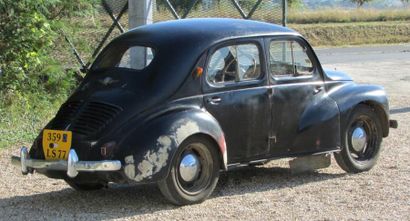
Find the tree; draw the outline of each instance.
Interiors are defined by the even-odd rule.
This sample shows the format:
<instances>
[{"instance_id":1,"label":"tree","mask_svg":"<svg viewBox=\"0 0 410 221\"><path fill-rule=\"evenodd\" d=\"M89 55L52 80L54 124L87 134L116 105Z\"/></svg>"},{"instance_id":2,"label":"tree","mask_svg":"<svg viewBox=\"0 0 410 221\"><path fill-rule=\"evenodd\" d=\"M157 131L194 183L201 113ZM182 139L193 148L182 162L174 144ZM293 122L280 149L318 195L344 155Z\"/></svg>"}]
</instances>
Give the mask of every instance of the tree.
<instances>
[{"instance_id":1,"label":"tree","mask_svg":"<svg viewBox=\"0 0 410 221\"><path fill-rule=\"evenodd\" d=\"M372 1L373 0L351 0L354 4L355 2L358 8L363 6L364 3Z\"/></svg>"}]
</instances>

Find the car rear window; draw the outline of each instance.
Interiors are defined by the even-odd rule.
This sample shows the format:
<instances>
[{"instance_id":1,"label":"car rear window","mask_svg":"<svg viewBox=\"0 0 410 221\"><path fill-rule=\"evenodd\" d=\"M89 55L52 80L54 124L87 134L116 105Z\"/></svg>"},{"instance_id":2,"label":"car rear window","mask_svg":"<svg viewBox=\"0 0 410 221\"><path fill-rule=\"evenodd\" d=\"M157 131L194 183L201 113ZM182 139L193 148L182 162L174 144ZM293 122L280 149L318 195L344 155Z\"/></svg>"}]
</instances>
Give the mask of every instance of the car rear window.
<instances>
[{"instance_id":1,"label":"car rear window","mask_svg":"<svg viewBox=\"0 0 410 221\"><path fill-rule=\"evenodd\" d=\"M151 63L154 58L154 52L152 48L143 46L126 46L122 45L120 46L112 46L106 50L104 52L96 61L92 69L97 70L95 69L113 68L117 67L121 68L125 68L137 70L141 70L147 67Z\"/></svg>"}]
</instances>

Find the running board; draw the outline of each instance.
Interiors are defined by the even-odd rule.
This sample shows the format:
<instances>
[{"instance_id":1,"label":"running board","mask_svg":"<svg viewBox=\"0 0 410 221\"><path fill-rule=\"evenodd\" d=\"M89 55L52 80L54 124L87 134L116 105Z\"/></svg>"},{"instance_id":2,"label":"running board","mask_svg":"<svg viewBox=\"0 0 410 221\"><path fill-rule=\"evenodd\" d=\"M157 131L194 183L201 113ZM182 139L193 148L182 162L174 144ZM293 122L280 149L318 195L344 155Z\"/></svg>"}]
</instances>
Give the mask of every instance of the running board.
<instances>
[{"instance_id":1,"label":"running board","mask_svg":"<svg viewBox=\"0 0 410 221\"><path fill-rule=\"evenodd\" d=\"M340 152L341 149L338 147L339 148L333 150L320 152L314 153L307 155L306 154L300 155L296 155L285 157L276 157L261 159L247 162L239 163L228 164L228 171L233 169L250 166L255 166L264 165L264 164L269 162L269 161L282 159L291 158L297 158L290 161L293 161L297 159L301 159L311 157L320 157L324 155L329 155L330 158L331 154ZM308 171L312 171L310 170L305 170ZM326 167L321 167L324 168ZM319 169L321 168L316 168Z\"/></svg>"}]
</instances>

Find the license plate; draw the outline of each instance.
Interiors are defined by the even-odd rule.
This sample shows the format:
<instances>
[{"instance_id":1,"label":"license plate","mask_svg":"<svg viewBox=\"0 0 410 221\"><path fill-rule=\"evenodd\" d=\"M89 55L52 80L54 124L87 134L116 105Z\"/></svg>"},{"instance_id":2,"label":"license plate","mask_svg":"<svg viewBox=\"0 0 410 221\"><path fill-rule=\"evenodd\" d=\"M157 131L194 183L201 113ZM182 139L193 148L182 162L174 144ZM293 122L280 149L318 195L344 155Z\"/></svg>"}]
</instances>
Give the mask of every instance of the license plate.
<instances>
[{"instance_id":1,"label":"license plate","mask_svg":"<svg viewBox=\"0 0 410 221\"><path fill-rule=\"evenodd\" d=\"M46 160L66 160L71 147L72 137L72 132L70 131L51 130L45 129L43 132L43 137L42 142L44 155Z\"/></svg>"}]
</instances>

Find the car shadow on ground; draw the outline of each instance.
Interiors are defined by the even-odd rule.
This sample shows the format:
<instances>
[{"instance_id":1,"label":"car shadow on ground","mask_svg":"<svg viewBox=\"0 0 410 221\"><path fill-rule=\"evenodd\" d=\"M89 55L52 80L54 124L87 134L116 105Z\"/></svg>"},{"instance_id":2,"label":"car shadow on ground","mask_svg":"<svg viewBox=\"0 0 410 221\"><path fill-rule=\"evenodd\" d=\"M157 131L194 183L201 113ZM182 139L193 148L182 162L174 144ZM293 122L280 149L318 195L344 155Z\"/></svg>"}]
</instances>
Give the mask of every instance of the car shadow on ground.
<instances>
[{"instance_id":1,"label":"car shadow on ground","mask_svg":"<svg viewBox=\"0 0 410 221\"><path fill-rule=\"evenodd\" d=\"M36 219L52 219L60 217L69 217L73 219L87 219L91 214L94 220L102 220L120 218L153 213L157 211L172 210L180 208L168 203L162 196L158 188L154 185L144 185L134 186L113 184L107 189L89 192L80 192L67 188L58 191L29 195L19 196L15 196L8 198L0 199L0 212L3 218L21 220L21 218ZM346 173L332 174L320 172L315 172L300 174L292 174L289 169L285 168L247 167L221 174L219 183L210 199L220 197L267 191L284 188L289 188L314 182L319 182L340 177ZM24 213L18 214L13 214L17 211L24 211Z\"/></svg>"},{"instance_id":2,"label":"car shadow on ground","mask_svg":"<svg viewBox=\"0 0 410 221\"><path fill-rule=\"evenodd\" d=\"M215 192L214 197L232 195L239 195L254 192L261 192L285 188L292 188L309 183L320 182L330 179L335 179L346 175L346 173L327 173L316 171L293 174L289 168L275 167L267 168L269 167L244 167L222 174L221 174L219 182Z\"/></svg>"}]
</instances>

